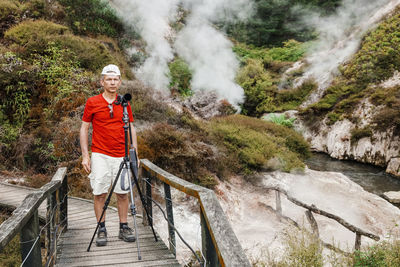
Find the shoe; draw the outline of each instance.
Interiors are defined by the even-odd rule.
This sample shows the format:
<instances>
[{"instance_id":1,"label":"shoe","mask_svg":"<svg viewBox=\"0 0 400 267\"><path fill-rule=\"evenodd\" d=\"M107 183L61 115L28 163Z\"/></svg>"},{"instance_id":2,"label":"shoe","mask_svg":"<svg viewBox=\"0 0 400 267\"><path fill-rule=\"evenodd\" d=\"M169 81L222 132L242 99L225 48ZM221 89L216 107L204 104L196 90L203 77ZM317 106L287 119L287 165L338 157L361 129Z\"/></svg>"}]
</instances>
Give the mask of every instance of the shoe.
<instances>
[{"instance_id":1,"label":"shoe","mask_svg":"<svg viewBox=\"0 0 400 267\"><path fill-rule=\"evenodd\" d=\"M120 228L119 235L119 239L121 239L127 242L134 242L136 239L131 228L124 224L122 228Z\"/></svg>"},{"instance_id":2,"label":"shoe","mask_svg":"<svg viewBox=\"0 0 400 267\"><path fill-rule=\"evenodd\" d=\"M99 246L105 246L107 243L107 232L105 227L101 227L98 232L96 240L96 245Z\"/></svg>"}]
</instances>

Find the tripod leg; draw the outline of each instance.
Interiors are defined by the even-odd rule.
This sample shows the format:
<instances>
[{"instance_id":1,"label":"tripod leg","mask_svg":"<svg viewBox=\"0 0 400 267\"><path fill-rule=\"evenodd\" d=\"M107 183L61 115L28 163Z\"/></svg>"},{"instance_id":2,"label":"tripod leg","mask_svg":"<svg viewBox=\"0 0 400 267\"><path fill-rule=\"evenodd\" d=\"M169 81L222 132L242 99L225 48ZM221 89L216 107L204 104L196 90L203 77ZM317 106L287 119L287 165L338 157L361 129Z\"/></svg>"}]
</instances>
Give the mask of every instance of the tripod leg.
<instances>
[{"instance_id":1,"label":"tripod leg","mask_svg":"<svg viewBox=\"0 0 400 267\"><path fill-rule=\"evenodd\" d=\"M130 206L131 214L133 217L134 227L135 231L135 235L137 247L138 253L138 260L140 260L142 259L140 251L139 239L138 234L136 218L136 210L134 202L133 193L133 189L131 185L130 188L131 205ZM130 184L132 184L131 182L130 180Z\"/></svg>"},{"instance_id":2,"label":"tripod leg","mask_svg":"<svg viewBox=\"0 0 400 267\"><path fill-rule=\"evenodd\" d=\"M146 207L144 198L141 191L140 187L138 183L138 180L134 172L132 171L133 176L135 184L141 200L142 206L146 212L147 218L149 222L153 221L150 218L148 211ZM154 228L152 223L148 224L150 225L156 242L158 241ZM132 162L130 162L131 170L133 170L133 166L134 167Z\"/></svg>"},{"instance_id":3,"label":"tripod leg","mask_svg":"<svg viewBox=\"0 0 400 267\"><path fill-rule=\"evenodd\" d=\"M95 236L98 230L103 217L104 217L105 212L108 207L110 200L116 185L123 168L126 166L128 167L125 161L121 162L118 172L111 189L110 193L109 193L107 198L103 207L103 210L92 237L89 245L87 249L87 252L89 252Z\"/></svg>"}]
</instances>

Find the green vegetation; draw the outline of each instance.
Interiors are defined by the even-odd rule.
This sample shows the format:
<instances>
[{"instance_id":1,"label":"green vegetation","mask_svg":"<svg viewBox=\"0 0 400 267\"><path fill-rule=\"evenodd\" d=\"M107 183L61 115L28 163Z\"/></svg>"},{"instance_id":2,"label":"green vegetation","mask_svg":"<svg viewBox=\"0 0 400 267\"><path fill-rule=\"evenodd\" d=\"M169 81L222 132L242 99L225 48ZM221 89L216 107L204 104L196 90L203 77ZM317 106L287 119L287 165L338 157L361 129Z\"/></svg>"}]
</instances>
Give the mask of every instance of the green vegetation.
<instances>
[{"instance_id":1,"label":"green vegetation","mask_svg":"<svg viewBox=\"0 0 400 267\"><path fill-rule=\"evenodd\" d=\"M262 258L252 260L253 266L269 266L286 267L311 266L315 267L330 266L342 266L365 267L391 267L400 266L400 240L396 239L389 241L382 241L375 244L360 251L354 251L348 254L335 253L334 251L323 252L320 240L304 229L295 230L291 229L286 231L286 241L282 258L277 261L268 249Z\"/></svg>"},{"instance_id":2,"label":"green vegetation","mask_svg":"<svg viewBox=\"0 0 400 267\"><path fill-rule=\"evenodd\" d=\"M273 123L291 128L293 128L293 124L296 119L297 118L287 118L284 113L279 115L273 114L269 114L265 116L264 115L263 119L269 121L273 122Z\"/></svg>"},{"instance_id":3,"label":"green vegetation","mask_svg":"<svg viewBox=\"0 0 400 267\"><path fill-rule=\"evenodd\" d=\"M104 35L115 38L120 36L123 32L123 25L121 21L117 16L114 10L109 5L108 1L98 0L58 0L64 6L67 17L66 19L69 26L75 34L84 35Z\"/></svg>"},{"instance_id":4,"label":"green vegetation","mask_svg":"<svg viewBox=\"0 0 400 267\"><path fill-rule=\"evenodd\" d=\"M285 41L289 39L295 39L301 41L307 41L314 37L312 29L308 29L302 26L302 12L292 12L293 6L297 4L302 5L304 8L318 11L327 14L335 11L335 8L340 4L341 0L330 0L326 1L318 0L297 0L293 1L285 0L276 1L260 0L255 0L255 13L247 22L228 25L228 34L239 41L258 46L280 45Z\"/></svg>"},{"instance_id":5,"label":"green vegetation","mask_svg":"<svg viewBox=\"0 0 400 267\"><path fill-rule=\"evenodd\" d=\"M378 130L384 130L393 126L398 130L400 129L400 114L399 109L400 103L399 99L400 93L400 89L398 86L393 88L382 88L376 85L385 80L393 76L395 70L400 69L400 53L398 49L400 42L400 31L398 26L400 21L400 13L398 9L396 14L382 22L378 27L367 34L363 40L360 49L349 62L340 68L342 75L335 80L332 86L328 88L320 101L308 107L303 114L307 116L309 121L313 121L315 116L320 117L327 115L330 123L334 123L338 120L345 118L355 120L358 118L352 118L350 114L361 100L367 98L374 104L384 106L375 113L373 129Z\"/></svg>"},{"instance_id":6,"label":"green vegetation","mask_svg":"<svg viewBox=\"0 0 400 267\"><path fill-rule=\"evenodd\" d=\"M169 62L170 76L170 83L169 87L172 92L177 91L178 93L184 97L192 95L191 87L190 83L192 78L192 74L186 62L179 58L176 58L175 60L170 63Z\"/></svg>"},{"instance_id":7,"label":"green vegetation","mask_svg":"<svg viewBox=\"0 0 400 267\"><path fill-rule=\"evenodd\" d=\"M352 266L359 267L363 266L386 267L391 267L400 266L400 240L390 241L392 242L385 241L381 242L375 245L370 247L365 251L354 252L354 265Z\"/></svg>"},{"instance_id":8,"label":"green vegetation","mask_svg":"<svg viewBox=\"0 0 400 267\"><path fill-rule=\"evenodd\" d=\"M291 130L286 127L263 121L258 119L254 119L240 115L233 115L225 117L213 119L208 127L211 134L215 139L218 144L228 150L228 153L234 155L238 158L241 165L241 169L246 173L267 169L289 171L303 168L305 164L301 161L310 155L309 146L299 134Z\"/></svg>"},{"instance_id":9,"label":"green vegetation","mask_svg":"<svg viewBox=\"0 0 400 267\"><path fill-rule=\"evenodd\" d=\"M242 113L246 115L255 116L260 116L265 113L287 111L285 110L295 109L300 105L312 90L316 88L316 85L310 81L306 82L300 87L293 89L280 89L282 72L286 70L292 61L296 61L302 57L305 51L305 45L290 39L282 48L274 48L270 49L249 47L243 44L237 44L233 49L243 64L237 74L236 80L240 86L244 89L246 98L242 106Z\"/></svg>"},{"instance_id":10,"label":"green vegetation","mask_svg":"<svg viewBox=\"0 0 400 267\"><path fill-rule=\"evenodd\" d=\"M374 134L369 126L366 127L362 128L355 128L351 130L351 143L353 144L362 138L366 137L370 137Z\"/></svg>"}]
</instances>

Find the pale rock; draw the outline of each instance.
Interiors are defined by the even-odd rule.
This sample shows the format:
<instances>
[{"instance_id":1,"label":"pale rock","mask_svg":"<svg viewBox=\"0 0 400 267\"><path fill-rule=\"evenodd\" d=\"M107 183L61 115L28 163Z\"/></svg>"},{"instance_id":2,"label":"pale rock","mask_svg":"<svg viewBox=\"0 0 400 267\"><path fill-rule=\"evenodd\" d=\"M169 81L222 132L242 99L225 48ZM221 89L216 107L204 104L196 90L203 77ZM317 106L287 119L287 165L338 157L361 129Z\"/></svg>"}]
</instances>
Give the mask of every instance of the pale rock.
<instances>
[{"instance_id":1,"label":"pale rock","mask_svg":"<svg viewBox=\"0 0 400 267\"><path fill-rule=\"evenodd\" d=\"M388 191L390 192L385 192L383 195L385 199L386 199L390 202L396 204L400 204L400 192L394 191Z\"/></svg>"},{"instance_id":2,"label":"pale rock","mask_svg":"<svg viewBox=\"0 0 400 267\"><path fill-rule=\"evenodd\" d=\"M400 155L400 137L394 134L394 129L390 128L383 132L374 131L372 137L365 137L355 142L351 143L351 131L356 128L362 128L370 124L374 115L383 107L375 106L365 99L358 105L353 114L358 119L356 124L346 119L336 122L332 125L328 125L326 117L319 125L317 130L313 130L306 126L306 122L302 121L296 112L291 111L284 113L288 116L297 118L294 124L296 130L299 131L310 144L312 150L329 154L331 157L339 159L349 159L384 167L387 167L387 172L400 177L399 164L398 160L394 160Z\"/></svg>"},{"instance_id":3,"label":"pale rock","mask_svg":"<svg viewBox=\"0 0 400 267\"><path fill-rule=\"evenodd\" d=\"M391 174L396 176L400 176L400 158L396 157L397 158L393 158L390 160L388 165L386 171L387 172Z\"/></svg>"},{"instance_id":4,"label":"pale rock","mask_svg":"<svg viewBox=\"0 0 400 267\"><path fill-rule=\"evenodd\" d=\"M381 83L380 86L384 87L385 88L389 88L400 85L400 73L399 71L395 71L393 76L390 78Z\"/></svg>"}]
</instances>

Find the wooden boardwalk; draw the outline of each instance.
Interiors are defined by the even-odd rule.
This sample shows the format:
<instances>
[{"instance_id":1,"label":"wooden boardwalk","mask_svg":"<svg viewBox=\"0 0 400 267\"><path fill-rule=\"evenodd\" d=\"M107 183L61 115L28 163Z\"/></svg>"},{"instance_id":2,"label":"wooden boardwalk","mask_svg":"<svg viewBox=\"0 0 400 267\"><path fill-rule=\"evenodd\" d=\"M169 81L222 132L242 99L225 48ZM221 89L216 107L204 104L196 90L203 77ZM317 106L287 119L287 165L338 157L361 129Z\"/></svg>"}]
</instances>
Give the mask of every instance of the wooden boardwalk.
<instances>
[{"instance_id":1,"label":"wooden boardwalk","mask_svg":"<svg viewBox=\"0 0 400 267\"><path fill-rule=\"evenodd\" d=\"M107 211L106 227L108 232L108 242L107 246L101 247L96 247L94 240L90 253L86 251L96 226L96 222L92 202L87 200L69 197L68 202L68 231L62 235L59 242L57 258L57 266L161 266L181 266L160 238L156 243L150 227L143 226L141 218L137 218L139 241L142 259L140 262L138 258L136 243L128 243L118 239L119 223L118 214L115 208L109 207ZM33 189L29 188L0 183L0 203L7 206L14 207L18 207L28 193L29 194ZM42 218L46 218L46 202L39 207L39 214ZM134 223L130 215L128 218L128 224L132 227Z\"/></svg>"}]
</instances>

